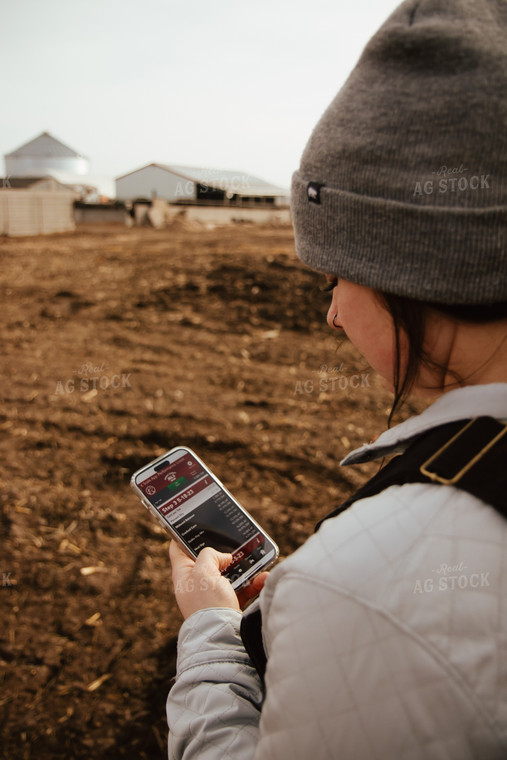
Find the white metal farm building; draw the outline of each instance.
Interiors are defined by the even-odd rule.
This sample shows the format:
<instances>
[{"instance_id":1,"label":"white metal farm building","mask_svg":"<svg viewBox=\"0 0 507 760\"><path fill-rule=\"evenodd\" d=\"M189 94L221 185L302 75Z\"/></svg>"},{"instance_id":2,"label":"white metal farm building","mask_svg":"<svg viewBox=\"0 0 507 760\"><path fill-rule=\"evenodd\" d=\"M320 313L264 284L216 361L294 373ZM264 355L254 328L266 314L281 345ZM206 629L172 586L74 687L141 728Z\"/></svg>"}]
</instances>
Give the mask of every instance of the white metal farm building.
<instances>
[{"instance_id":1,"label":"white metal farm building","mask_svg":"<svg viewBox=\"0 0 507 760\"><path fill-rule=\"evenodd\" d=\"M161 198L171 202L236 205L282 206L288 204L288 192L263 180L243 172L153 163L116 178L116 193L118 200L131 201L142 198L150 199Z\"/></svg>"}]
</instances>

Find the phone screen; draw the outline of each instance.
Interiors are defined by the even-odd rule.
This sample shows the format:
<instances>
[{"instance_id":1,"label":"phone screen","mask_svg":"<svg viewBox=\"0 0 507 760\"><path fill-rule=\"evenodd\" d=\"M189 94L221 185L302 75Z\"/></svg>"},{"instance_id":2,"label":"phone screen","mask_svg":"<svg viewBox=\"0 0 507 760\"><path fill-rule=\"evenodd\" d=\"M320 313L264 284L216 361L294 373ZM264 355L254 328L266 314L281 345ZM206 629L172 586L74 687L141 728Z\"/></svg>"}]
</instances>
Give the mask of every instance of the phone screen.
<instances>
[{"instance_id":1,"label":"phone screen","mask_svg":"<svg viewBox=\"0 0 507 760\"><path fill-rule=\"evenodd\" d=\"M233 559L231 564L223 574L235 585L241 585L238 581L242 582L276 557L277 547L243 509L189 450L180 449L170 453L135 476L135 482L145 497L195 556L207 545L219 551L232 553Z\"/></svg>"}]
</instances>

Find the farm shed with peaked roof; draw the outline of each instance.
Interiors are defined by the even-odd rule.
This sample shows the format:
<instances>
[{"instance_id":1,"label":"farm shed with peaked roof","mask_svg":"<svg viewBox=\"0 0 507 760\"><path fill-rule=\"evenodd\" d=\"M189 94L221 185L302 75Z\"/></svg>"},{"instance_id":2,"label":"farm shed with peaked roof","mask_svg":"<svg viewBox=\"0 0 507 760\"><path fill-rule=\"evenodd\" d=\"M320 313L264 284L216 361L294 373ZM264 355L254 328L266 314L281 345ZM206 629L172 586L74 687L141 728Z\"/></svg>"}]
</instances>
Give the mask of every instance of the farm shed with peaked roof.
<instances>
[{"instance_id":1,"label":"farm shed with peaked roof","mask_svg":"<svg viewBox=\"0 0 507 760\"><path fill-rule=\"evenodd\" d=\"M180 202L185 204L236 205L285 206L288 202L288 191L244 172L153 163L116 178L116 193L118 200L129 201L141 198L161 198L173 203Z\"/></svg>"}]
</instances>

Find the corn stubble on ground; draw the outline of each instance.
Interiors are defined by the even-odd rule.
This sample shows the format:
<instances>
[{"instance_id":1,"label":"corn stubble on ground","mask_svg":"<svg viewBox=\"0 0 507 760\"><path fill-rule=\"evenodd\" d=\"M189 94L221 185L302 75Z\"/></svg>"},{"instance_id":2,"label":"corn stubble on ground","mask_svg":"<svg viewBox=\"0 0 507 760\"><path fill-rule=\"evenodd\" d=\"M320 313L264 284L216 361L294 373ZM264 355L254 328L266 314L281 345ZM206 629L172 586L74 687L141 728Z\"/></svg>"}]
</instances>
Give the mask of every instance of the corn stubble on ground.
<instances>
[{"instance_id":1,"label":"corn stubble on ground","mask_svg":"<svg viewBox=\"0 0 507 760\"><path fill-rule=\"evenodd\" d=\"M321 279L297 261L291 229L243 225L212 229L127 230L119 226L82 227L74 234L40 238L0 239L2 311L1 511L0 756L7 758L164 758L166 751L165 697L175 668L176 636L182 620L171 596L167 535L141 506L127 484L133 470L177 444L187 444L199 454L278 542L283 556L293 551L310 535L317 520L342 500L376 468L340 471L337 463L346 452L384 429L389 399L373 373L346 340L340 345L325 323L328 295L320 292Z\"/></svg>"}]
</instances>

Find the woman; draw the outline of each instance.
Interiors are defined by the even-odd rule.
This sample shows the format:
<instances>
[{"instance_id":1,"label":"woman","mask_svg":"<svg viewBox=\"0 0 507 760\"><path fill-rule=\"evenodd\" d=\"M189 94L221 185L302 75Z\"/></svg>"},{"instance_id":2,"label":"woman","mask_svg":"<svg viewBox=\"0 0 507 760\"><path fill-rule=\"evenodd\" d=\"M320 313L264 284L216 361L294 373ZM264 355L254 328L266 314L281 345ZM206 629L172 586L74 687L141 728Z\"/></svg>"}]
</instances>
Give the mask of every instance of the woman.
<instances>
[{"instance_id":1,"label":"woman","mask_svg":"<svg viewBox=\"0 0 507 760\"><path fill-rule=\"evenodd\" d=\"M297 251L304 262L325 274L333 294L327 320L332 329L343 330L394 393L394 407L412 393L437 398L429 408L346 457L345 465L407 452L345 510L326 519L302 547L270 573L257 578L245 595L258 593L267 663L264 683L240 637L241 605L221 572L231 558L205 548L194 563L173 543L171 557L177 600L185 619L179 638L178 673L168 700L170 757L247 759L386 758L507 758L507 521L503 497L507 404L507 9L504 0L409 0L401 4L368 44L357 66L314 130L293 180L292 205ZM465 422L486 417L486 433L480 422L464 434ZM458 431L457 446L447 431Z\"/></svg>"}]
</instances>

